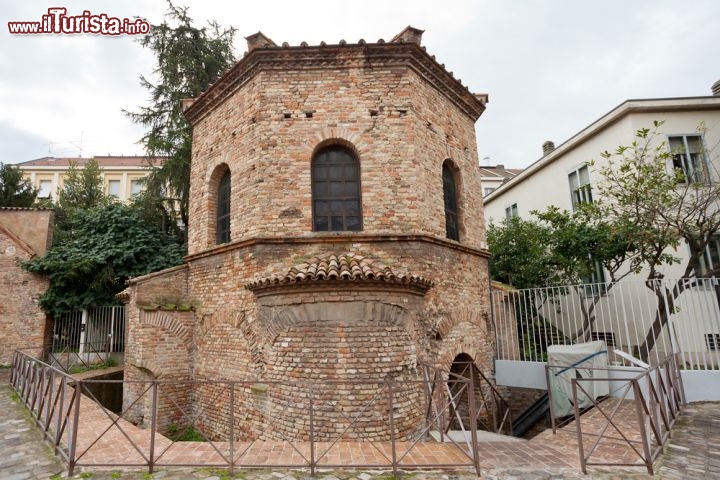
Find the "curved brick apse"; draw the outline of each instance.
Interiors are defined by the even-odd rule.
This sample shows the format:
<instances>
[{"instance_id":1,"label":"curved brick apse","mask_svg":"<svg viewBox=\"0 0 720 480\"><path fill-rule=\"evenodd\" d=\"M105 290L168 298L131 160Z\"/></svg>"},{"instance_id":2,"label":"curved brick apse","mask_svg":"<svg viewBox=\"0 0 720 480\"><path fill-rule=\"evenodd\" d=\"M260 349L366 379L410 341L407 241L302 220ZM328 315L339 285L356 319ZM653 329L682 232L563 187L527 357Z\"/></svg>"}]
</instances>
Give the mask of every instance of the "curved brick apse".
<instances>
[{"instance_id":1,"label":"curved brick apse","mask_svg":"<svg viewBox=\"0 0 720 480\"><path fill-rule=\"evenodd\" d=\"M188 363L188 377L197 380L248 380L235 394L237 438L305 438L308 434L304 416L309 390L318 394L317 436L363 439L387 438L388 430L372 414L349 430L342 424L360 413L386 379L417 379L421 362L449 370L454 358L467 353L485 372L491 372L493 342L488 324L489 288L482 200L474 124L485 109L486 95L475 95L420 46L421 31L409 27L389 42L309 46L279 46L260 33L248 38L248 54L198 98L184 101L185 114L193 127L189 245L185 266L131 280L127 298L129 310L128 343L141 345L186 342L187 349L128 348L129 377L148 378L143 366ZM189 411L202 412L203 428L220 439L229 432L226 394L220 387L203 386L187 397ZM425 419L417 407L421 392L414 386L399 394L397 433L409 436ZM166 329L142 327L147 304L193 305L193 312L163 312L161 326L183 325L183 336L167 336ZM378 402L373 408L383 411L389 407Z\"/></svg>"}]
</instances>

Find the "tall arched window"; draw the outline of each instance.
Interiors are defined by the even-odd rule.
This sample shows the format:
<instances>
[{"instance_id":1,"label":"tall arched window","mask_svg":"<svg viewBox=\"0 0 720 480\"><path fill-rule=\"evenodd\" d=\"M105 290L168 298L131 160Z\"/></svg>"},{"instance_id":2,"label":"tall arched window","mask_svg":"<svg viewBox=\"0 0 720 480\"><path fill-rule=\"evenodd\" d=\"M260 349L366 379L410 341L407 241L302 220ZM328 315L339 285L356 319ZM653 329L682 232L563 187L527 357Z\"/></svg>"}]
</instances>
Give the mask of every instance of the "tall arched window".
<instances>
[{"instance_id":1,"label":"tall arched window","mask_svg":"<svg viewBox=\"0 0 720 480\"><path fill-rule=\"evenodd\" d=\"M230 242L230 213L231 175L228 169L222 176L219 181L217 191L216 216L216 243L221 244Z\"/></svg>"},{"instance_id":2,"label":"tall arched window","mask_svg":"<svg viewBox=\"0 0 720 480\"><path fill-rule=\"evenodd\" d=\"M362 209L360 191L360 173L359 162L353 153L346 148L339 146L330 146L319 151L313 158L311 170L313 206L313 231L357 231L362 230Z\"/></svg>"},{"instance_id":3,"label":"tall arched window","mask_svg":"<svg viewBox=\"0 0 720 480\"><path fill-rule=\"evenodd\" d=\"M446 231L446 237L453 240L459 241L459 232L458 211L457 192L455 176L448 162L445 162L442 167L443 189L445 217Z\"/></svg>"}]
</instances>

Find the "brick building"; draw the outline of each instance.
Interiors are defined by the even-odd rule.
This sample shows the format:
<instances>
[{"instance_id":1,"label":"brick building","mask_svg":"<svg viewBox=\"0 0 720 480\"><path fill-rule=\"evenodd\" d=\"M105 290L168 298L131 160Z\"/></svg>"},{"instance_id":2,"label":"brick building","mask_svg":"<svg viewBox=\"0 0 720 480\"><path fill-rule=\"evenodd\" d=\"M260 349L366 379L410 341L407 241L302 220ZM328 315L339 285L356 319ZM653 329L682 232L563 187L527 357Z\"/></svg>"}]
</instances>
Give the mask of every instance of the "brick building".
<instances>
[{"instance_id":1,"label":"brick building","mask_svg":"<svg viewBox=\"0 0 720 480\"><path fill-rule=\"evenodd\" d=\"M325 45L278 46L260 32L248 37L248 53L201 96L184 102L185 115L194 127L188 255L183 266L132 280L124 295L129 308L126 380L168 379L191 380L247 379L253 383L234 392L235 435L305 438L308 422L302 418L309 389L325 407L323 418L315 418L316 432L340 433L345 412L361 413L363 402L377 393L377 383L387 379L416 379L420 362L449 370L455 359L471 357L487 374L491 372L494 338L490 327L489 288L482 199L474 125L484 110L487 96L474 94L420 46L422 31L409 27L388 42ZM219 438L227 434L227 395L220 386L165 387L160 391L160 425L179 421L181 411L195 412L205 431ZM423 415L414 402L422 392L409 386L403 403L395 406L404 420L396 429L403 434L415 428ZM147 398L140 383L126 388L125 402L137 422L148 422ZM386 438L388 433L370 413L363 412L364 432L347 434L358 438ZM370 382L363 387L351 383L360 380Z\"/></svg>"},{"instance_id":2,"label":"brick building","mask_svg":"<svg viewBox=\"0 0 720 480\"><path fill-rule=\"evenodd\" d=\"M36 356L42 353L42 346L46 339L46 316L38 304L38 298L49 288L49 280L45 277L30 273L22 269L18 262L28 260L37 255L43 255L52 242L52 210L12 207L0 207L0 365L7 365L12 362L13 352L20 348L37 347Z\"/></svg>"}]
</instances>

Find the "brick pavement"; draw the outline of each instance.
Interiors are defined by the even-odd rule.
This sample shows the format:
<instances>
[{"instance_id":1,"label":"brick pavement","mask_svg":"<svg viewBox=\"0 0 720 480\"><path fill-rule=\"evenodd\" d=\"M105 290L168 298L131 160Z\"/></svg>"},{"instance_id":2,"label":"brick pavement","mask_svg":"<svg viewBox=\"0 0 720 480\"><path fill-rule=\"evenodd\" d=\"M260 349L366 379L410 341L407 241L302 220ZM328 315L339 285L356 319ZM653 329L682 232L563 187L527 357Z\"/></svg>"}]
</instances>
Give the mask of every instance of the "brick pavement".
<instances>
[{"instance_id":1,"label":"brick pavement","mask_svg":"<svg viewBox=\"0 0 720 480\"><path fill-rule=\"evenodd\" d=\"M709 402L701 402L687 405L683 410L676 423L671 440L667 446L659 463L660 467L658 471L661 478L669 480L702 479L715 479L720 478L720 404Z\"/></svg>"},{"instance_id":2,"label":"brick pavement","mask_svg":"<svg viewBox=\"0 0 720 480\"><path fill-rule=\"evenodd\" d=\"M0 477L4 480L24 480L48 478L65 470L64 464L57 458L53 454L49 444L44 441L42 435L35 426L29 414L7 382L8 369L0 369Z\"/></svg>"},{"instance_id":3,"label":"brick pavement","mask_svg":"<svg viewBox=\"0 0 720 480\"><path fill-rule=\"evenodd\" d=\"M614 468L595 469L586 477L579 472L576 449L570 431L556 435L545 433L531 441L514 441L484 442L480 445L482 474L480 478L489 480L510 479L524 480L585 479L607 480L622 479L651 479L641 468L622 469ZM29 415L15 398L12 389L5 384L7 371L0 370L0 452L0 479L5 480L66 478L64 465L55 457L34 426ZM720 478L720 414L717 403L688 405L679 420L672 440L660 462L657 478L672 480L698 478ZM221 480L231 478L226 471L207 468L159 467L159 471L151 477L142 470L124 471L117 468L103 470L96 467L79 473L74 478L145 480L152 478L163 478L169 480L192 479ZM311 478L306 470L270 469L272 464L289 455L285 450L286 445L277 445L274 453L263 452L269 468L256 470L242 470L236 478L248 480L297 480ZM330 480L378 480L390 477L388 470L358 471L333 469L319 472L315 478ZM416 471L408 472L403 478L421 480L445 479L452 480L466 480L478 478L469 468L448 473ZM188 444L184 446L175 444L166 454L169 461L175 454L179 460L191 450L202 456L208 444ZM366 451L356 446L345 445L329 452L328 459L342 460L346 456L358 455ZM436 452L413 452L407 460L415 462L421 457L439 459Z\"/></svg>"}]
</instances>

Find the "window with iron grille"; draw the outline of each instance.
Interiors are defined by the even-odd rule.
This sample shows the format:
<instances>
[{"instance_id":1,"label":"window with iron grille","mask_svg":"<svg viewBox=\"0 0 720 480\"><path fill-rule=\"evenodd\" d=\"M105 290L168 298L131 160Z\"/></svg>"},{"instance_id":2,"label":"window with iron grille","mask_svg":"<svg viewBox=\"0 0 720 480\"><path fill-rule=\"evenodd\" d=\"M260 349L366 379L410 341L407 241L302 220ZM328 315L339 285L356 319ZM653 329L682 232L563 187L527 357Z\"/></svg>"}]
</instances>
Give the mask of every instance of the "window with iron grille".
<instances>
[{"instance_id":1,"label":"window with iron grille","mask_svg":"<svg viewBox=\"0 0 720 480\"><path fill-rule=\"evenodd\" d=\"M231 176L229 170L224 173L219 182L217 193L216 218L216 243L221 244L230 242L230 205L231 183Z\"/></svg>"},{"instance_id":2,"label":"window with iron grille","mask_svg":"<svg viewBox=\"0 0 720 480\"><path fill-rule=\"evenodd\" d=\"M573 210L576 210L581 203L593 203L591 183L590 185L589 171L587 166L584 166L568 174L568 178L571 194Z\"/></svg>"},{"instance_id":3,"label":"window with iron grille","mask_svg":"<svg viewBox=\"0 0 720 480\"><path fill-rule=\"evenodd\" d=\"M600 331L602 332L591 332L591 340L596 341L600 340L604 341L607 347L615 347L616 345L614 332Z\"/></svg>"},{"instance_id":4,"label":"window with iron grille","mask_svg":"<svg viewBox=\"0 0 720 480\"><path fill-rule=\"evenodd\" d=\"M678 183L709 183L709 177L704 152L703 144L701 136L697 135L680 135L669 137L669 144L672 155L674 169L678 179Z\"/></svg>"},{"instance_id":5,"label":"window with iron grille","mask_svg":"<svg viewBox=\"0 0 720 480\"><path fill-rule=\"evenodd\" d=\"M720 350L720 334L716 333L706 333L705 338L706 346L709 351L715 351Z\"/></svg>"},{"instance_id":6,"label":"window with iron grille","mask_svg":"<svg viewBox=\"0 0 720 480\"><path fill-rule=\"evenodd\" d=\"M313 231L362 231L362 212L360 178L360 165L354 154L344 147L332 146L323 149L313 158L311 170L312 181L313 213Z\"/></svg>"},{"instance_id":7,"label":"window with iron grille","mask_svg":"<svg viewBox=\"0 0 720 480\"><path fill-rule=\"evenodd\" d=\"M601 296L606 294L607 290L607 284L603 266L599 261L595 260L593 263L593 269L590 274L581 278L581 282L583 285L583 291L586 296ZM591 256L589 260L593 260Z\"/></svg>"},{"instance_id":8,"label":"window with iron grille","mask_svg":"<svg viewBox=\"0 0 720 480\"><path fill-rule=\"evenodd\" d=\"M443 165L442 173L443 183L443 189L446 231L446 238L453 240L459 241L458 214L457 193L455 177L451 168L446 161Z\"/></svg>"},{"instance_id":9,"label":"window with iron grille","mask_svg":"<svg viewBox=\"0 0 720 480\"><path fill-rule=\"evenodd\" d=\"M718 271L720 271L720 234L716 234L711 237L702 255L699 259L699 272L697 272L698 276L703 277L714 276L718 276Z\"/></svg>"}]
</instances>

